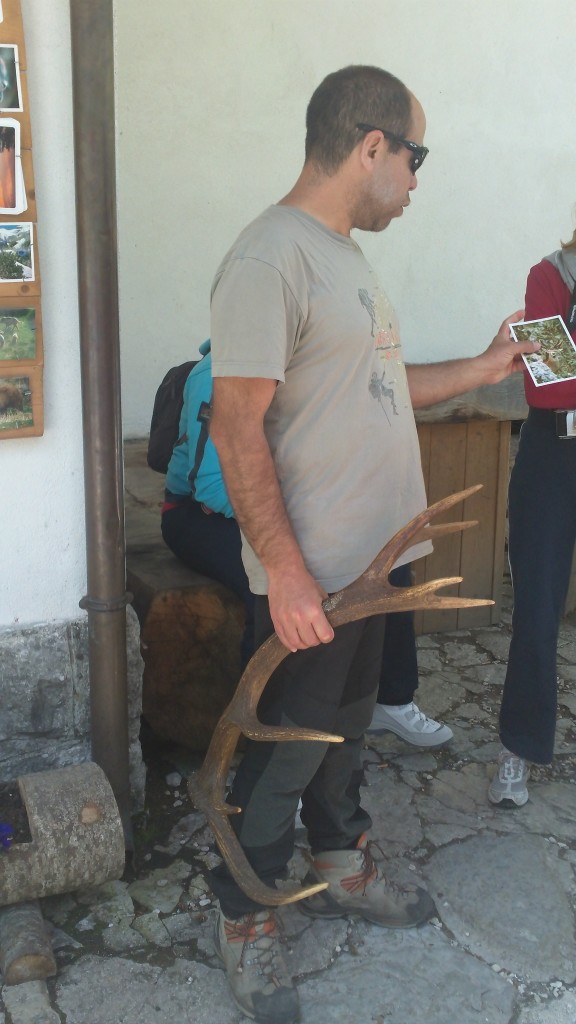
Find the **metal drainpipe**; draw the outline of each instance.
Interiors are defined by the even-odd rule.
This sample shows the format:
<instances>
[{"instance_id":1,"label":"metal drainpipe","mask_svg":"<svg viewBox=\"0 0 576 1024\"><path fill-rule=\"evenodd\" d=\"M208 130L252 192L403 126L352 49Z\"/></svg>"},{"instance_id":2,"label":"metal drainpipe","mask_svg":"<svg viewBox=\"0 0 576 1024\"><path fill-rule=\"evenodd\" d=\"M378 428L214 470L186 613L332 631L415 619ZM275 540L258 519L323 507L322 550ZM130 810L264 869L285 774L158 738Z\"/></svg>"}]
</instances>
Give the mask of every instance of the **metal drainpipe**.
<instances>
[{"instance_id":1,"label":"metal drainpipe","mask_svg":"<svg viewBox=\"0 0 576 1024\"><path fill-rule=\"evenodd\" d=\"M88 592L79 605L88 612L92 758L108 776L122 817L127 849L133 849L130 809L126 635L126 605L130 599L125 586L125 544L124 521L116 218L113 20L113 0L70 0L72 59L81 364Z\"/></svg>"}]
</instances>

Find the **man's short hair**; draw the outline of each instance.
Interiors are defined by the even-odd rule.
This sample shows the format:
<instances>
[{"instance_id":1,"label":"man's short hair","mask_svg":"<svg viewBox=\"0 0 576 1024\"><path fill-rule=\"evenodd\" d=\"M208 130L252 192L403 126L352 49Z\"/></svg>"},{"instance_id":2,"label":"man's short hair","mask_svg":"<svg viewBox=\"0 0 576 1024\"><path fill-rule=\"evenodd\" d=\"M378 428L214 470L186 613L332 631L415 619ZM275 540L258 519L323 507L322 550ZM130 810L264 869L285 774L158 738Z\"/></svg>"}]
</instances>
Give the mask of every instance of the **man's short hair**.
<instances>
[{"instance_id":1,"label":"man's short hair","mask_svg":"<svg viewBox=\"0 0 576 1024\"><path fill-rule=\"evenodd\" d=\"M392 74L375 66L352 65L328 75L319 85L312 96L307 109L305 156L327 173L334 173L365 135L356 127L356 123L368 123L404 136L409 128L411 117L411 96L406 86ZM398 147L390 142L391 151Z\"/></svg>"}]
</instances>

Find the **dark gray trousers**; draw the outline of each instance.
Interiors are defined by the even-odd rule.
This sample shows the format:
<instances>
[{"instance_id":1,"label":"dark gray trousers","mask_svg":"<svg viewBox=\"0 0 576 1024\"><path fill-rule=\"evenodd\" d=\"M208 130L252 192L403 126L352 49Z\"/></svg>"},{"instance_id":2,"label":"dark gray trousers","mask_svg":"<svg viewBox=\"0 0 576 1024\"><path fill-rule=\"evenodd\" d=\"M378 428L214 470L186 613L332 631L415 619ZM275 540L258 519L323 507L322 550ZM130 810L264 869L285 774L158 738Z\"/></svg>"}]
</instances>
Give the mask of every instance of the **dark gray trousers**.
<instances>
[{"instance_id":1,"label":"dark gray trousers","mask_svg":"<svg viewBox=\"0 0 576 1024\"><path fill-rule=\"evenodd\" d=\"M267 743L248 741L228 801L244 809L230 818L249 862L261 880L272 887L276 879L284 877L294 848L294 822L298 801L302 798L302 819L307 828L312 852L353 847L371 824L370 816L360 807L361 755L364 732L371 720L379 683L386 617L378 616L336 628L333 642L289 655L271 676L259 705L260 720L269 724L292 724L343 735L344 743L292 742ZM233 918L262 908L242 892L223 863L211 873L211 886L226 916ZM273 631L266 597L256 598L256 636L258 645Z\"/></svg>"}]
</instances>

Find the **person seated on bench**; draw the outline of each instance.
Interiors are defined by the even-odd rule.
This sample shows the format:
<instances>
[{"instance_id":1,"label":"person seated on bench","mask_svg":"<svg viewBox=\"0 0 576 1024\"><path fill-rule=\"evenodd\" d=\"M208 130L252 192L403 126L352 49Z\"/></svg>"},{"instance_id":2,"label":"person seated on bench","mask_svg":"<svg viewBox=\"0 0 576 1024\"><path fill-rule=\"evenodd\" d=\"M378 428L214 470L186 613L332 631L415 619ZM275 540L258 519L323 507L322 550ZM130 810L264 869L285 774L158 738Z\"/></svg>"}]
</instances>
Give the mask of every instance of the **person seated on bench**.
<instances>
[{"instance_id":1,"label":"person seated on bench","mask_svg":"<svg viewBox=\"0 0 576 1024\"><path fill-rule=\"evenodd\" d=\"M161 528L164 541L177 558L190 569L224 584L243 601L246 615L241 651L241 666L245 667L254 650L254 597L250 591L241 556L241 536L225 487L216 450L208 434L209 405L212 393L210 341L206 341L199 347L203 357L190 372L185 385L178 441L174 447L166 479L165 502L162 507ZM390 731L412 745L429 748L441 746L454 736L450 727L426 716L413 701L419 681L413 612L398 612L387 615L380 683L376 707L368 732L375 733ZM391 572L390 581L397 586L411 585L411 566L405 565Z\"/></svg>"}]
</instances>

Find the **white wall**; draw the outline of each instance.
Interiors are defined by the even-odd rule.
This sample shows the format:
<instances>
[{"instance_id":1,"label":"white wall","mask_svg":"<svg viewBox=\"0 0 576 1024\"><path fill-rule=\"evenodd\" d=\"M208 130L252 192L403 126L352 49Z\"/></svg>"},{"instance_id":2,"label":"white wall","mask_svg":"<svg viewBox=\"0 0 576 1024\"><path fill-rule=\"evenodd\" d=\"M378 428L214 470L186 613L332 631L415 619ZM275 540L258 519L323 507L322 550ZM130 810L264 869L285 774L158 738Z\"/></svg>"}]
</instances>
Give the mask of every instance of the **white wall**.
<instances>
[{"instance_id":1,"label":"white wall","mask_svg":"<svg viewBox=\"0 0 576 1024\"><path fill-rule=\"evenodd\" d=\"M124 423L127 437L146 434L155 387L168 366L188 358L209 331L209 288L214 269L242 225L289 189L302 164L305 106L323 75L349 63L375 63L397 74L418 95L427 113L429 154L410 210L383 235L358 237L399 311L407 357L424 361L481 351L505 316L522 305L527 269L573 231L576 151L573 128L576 75L573 47L576 19L573 0L407 0L169 0L156 4L119 0L116 6L119 224Z\"/></svg>"},{"instance_id":2,"label":"white wall","mask_svg":"<svg viewBox=\"0 0 576 1024\"><path fill-rule=\"evenodd\" d=\"M287 191L302 166L304 110L311 92L326 73L350 62L374 62L398 74L415 91L427 109L429 156L410 210L383 235L361 239L400 311L408 357L424 359L479 349L503 316L521 303L526 269L571 232L575 194L573 0L450 0L165 0L161 3L116 0L119 229L124 418L126 436L146 434L156 382L168 366L184 359L208 333L210 281L220 258L244 223ZM3 502L0 541L0 626L78 617L78 601L85 592L84 513L73 181L72 114L68 0L22 0L28 67L37 202L45 355L45 437L0 441Z\"/></svg>"},{"instance_id":3,"label":"white wall","mask_svg":"<svg viewBox=\"0 0 576 1024\"><path fill-rule=\"evenodd\" d=\"M81 416L73 180L72 113L68 0L22 0L31 114L33 161L36 187L45 361L44 385L45 433L42 438L0 439L2 498L0 541L0 626L6 626L80 617L78 602L86 591Z\"/></svg>"}]
</instances>

